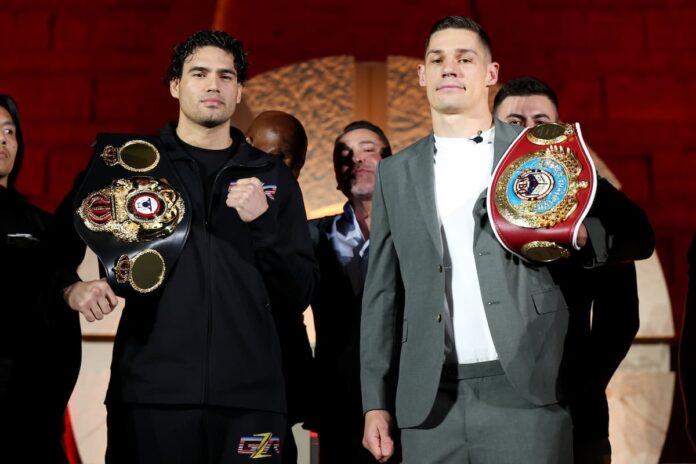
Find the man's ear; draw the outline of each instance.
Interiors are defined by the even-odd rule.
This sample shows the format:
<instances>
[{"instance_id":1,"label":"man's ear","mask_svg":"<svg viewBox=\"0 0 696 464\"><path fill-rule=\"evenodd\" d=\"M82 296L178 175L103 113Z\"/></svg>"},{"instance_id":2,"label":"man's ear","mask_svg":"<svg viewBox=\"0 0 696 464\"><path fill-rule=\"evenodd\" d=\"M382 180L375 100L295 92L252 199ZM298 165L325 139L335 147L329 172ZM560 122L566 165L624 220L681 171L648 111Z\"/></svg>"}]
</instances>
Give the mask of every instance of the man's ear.
<instances>
[{"instance_id":1,"label":"man's ear","mask_svg":"<svg viewBox=\"0 0 696 464\"><path fill-rule=\"evenodd\" d=\"M237 104L241 103L243 90L243 85L240 84L238 87L238 91L236 101Z\"/></svg>"},{"instance_id":2,"label":"man's ear","mask_svg":"<svg viewBox=\"0 0 696 464\"><path fill-rule=\"evenodd\" d=\"M170 94L175 98L178 99L179 97L179 91L180 79L177 78L175 79L170 80L170 84L169 86L170 90Z\"/></svg>"},{"instance_id":3,"label":"man's ear","mask_svg":"<svg viewBox=\"0 0 696 464\"><path fill-rule=\"evenodd\" d=\"M491 62L488 66L487 73L486 86L490 87L496 84L498 80L499 70L499 63L495 62Z\"/></svg>"},{"instance_id":4,"label":"man's ear","mask_svg":"<svg viewBox=\"0 0 696 464\"><path fill-rule=\"evenodd\" d=\"M424 64L419 64L417 67L417 72L418 76L419 84L422 87L426 87L425 70Z\"/></svg>"}]
</instances>

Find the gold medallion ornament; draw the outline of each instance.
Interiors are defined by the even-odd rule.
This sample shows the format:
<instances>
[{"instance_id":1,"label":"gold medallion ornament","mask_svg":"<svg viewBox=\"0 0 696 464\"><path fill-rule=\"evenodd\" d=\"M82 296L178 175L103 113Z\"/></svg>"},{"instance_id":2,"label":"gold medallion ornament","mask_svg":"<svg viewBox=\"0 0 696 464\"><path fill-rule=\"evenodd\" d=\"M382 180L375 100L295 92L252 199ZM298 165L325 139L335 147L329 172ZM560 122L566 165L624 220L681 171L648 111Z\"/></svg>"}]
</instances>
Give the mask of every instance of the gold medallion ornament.
<instances>
[{"instance_id":1,"label":"gold medallion ornament","mask_svg":"<svg viewBox=\"0 0 696 464\"><path fill-rule=\"evenodd\" d=\"M182 198L169 184L166 180L143 176L114 180L110 185L88 195L81 203L77 212L83 223L91 231L109 233L121 241L132 242L141 242L169 236L182 220L185 213L185 206Z\"/></svg>"},{"instance_id":2,"label":"gold medallion ornament","mask_svg":"<svg viewBox=\"0 0 696 464\"><path fill-rule=\"evenodd\" d=\"M539 145L548 145L563 143L568 137L573 135L573 130L572 125L568 124L550 123L546 123L533 127L528 131L527 136L528 140L534 144Z\"/></svg>"},{"instance_id":3,"label":"gold medallion ornament","mask_svg":"<svg viewBox=\"0 0 696 464\"><path fill-rule=\"evenodd\" d=\"M152 144L143 140L129 140L120 147L109 145L105 146L100 156L107 166L114 166L119 165L128 170L134 172L146 172L155 168L158 164L160 160L160 154L156 147Z\"/></svg>"},{"instance_id":4,"label":"gold medallion ornament","mask_svg":"<svg viewBox=\"0 0 696 464\"><path fill-rule=\"evenodd\" d=\"M125 283L129 283L132 288L140 293L148 293L157 289L163 283L166 269L163 257L155 250L149 249L137 253L132 258L124 254L119 257L113 269L117 282L121 284Z\"/></svg>"}]
</instances>

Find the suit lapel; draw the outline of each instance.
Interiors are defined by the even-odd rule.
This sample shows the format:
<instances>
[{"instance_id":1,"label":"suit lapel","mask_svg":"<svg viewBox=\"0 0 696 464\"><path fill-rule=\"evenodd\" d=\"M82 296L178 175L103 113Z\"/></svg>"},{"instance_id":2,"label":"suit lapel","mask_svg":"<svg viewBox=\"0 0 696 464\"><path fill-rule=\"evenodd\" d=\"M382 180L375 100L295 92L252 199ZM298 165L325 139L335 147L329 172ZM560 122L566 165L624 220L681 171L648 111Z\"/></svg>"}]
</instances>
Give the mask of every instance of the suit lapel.
<instances>
[{"instance_id":1,"label":"suit lapel","mask_svg":"<svg viewBox=\"0 0 696 464\"><path fill-rule=\"evenodd\" d=\"M410 187L408 190L415 195L421 217L437 250L442 254L442 243L440 233L440 224L437 212L435 193L434 164L434 138L431 134L415 145L404 155L409 157L406 167L407 173L406 181Z\"/></svg>"}]
</instances>

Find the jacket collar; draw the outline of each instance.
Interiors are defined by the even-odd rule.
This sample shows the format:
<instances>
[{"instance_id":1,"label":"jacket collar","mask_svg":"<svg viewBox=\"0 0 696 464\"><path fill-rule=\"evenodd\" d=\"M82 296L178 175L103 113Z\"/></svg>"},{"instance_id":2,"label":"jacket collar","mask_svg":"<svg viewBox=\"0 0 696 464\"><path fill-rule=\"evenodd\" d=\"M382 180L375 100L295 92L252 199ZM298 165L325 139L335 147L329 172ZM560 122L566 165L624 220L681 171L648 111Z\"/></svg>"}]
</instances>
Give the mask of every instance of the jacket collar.
<instances>
[{"instance_id":1,"label":"jacket collar","mask_svg":"<svg viewBox=\"0 0 696 464\"><path fill-rule=\"evenodd\" d=\"M435 145L434 134L430 134L414 144L406 155L410 157L407 163L408 178L411 185L415 186L417 202L420 208L420 213L427 225L428 231L438 250L442 253L442 245L440 231L440 224L436 205L434 167ZM496 119L495 123L493 171L506 150L518 135L521 129ZM487 188L480 195L474 207L473 213L479 221L486 212L486 201Z\"/></svg>"},{"instance_id":2,"label":"jacket collar","mask_svg":"<svg viewBox=\"0 0 696 464\"><path fill-rule=\"evenodd\" d=\"M231 149L233 154L229 161L225 165L225 167L229 166L244 167L259 167L267 165L269 161L264 153L248 144L244 135L240 130L230 125L230 134L233 141ZM191 158L183 149L176 134L177 123L172 121L162 128L160 132L160 137L172 160L190 160Z\"/></svg>"}]
</instances>

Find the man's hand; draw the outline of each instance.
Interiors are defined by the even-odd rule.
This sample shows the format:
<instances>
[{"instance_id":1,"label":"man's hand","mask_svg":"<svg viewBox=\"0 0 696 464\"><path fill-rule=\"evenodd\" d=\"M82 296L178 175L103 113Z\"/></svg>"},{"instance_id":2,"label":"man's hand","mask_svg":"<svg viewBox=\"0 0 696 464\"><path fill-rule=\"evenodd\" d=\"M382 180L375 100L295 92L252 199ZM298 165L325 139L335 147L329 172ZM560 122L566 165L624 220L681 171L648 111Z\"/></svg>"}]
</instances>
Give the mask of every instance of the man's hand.
<instances>
[{"instance_id":1,"label":"man's hand","mask_svg":"<svg viewBox=\"0 0 696 464\"><path fill-rule=\"evenodd\" d=\"M117 297L105 279L89 281L80 281L71 285L64 290L63 295L65 302L73 309L83 314L87 321L92 322L96 319L101 320L107 314L111 313L118 303Z\"/></svg>"},{"instance_id":2,"label":"man's hand","mask_svg":"<svg viewBox=\"0 0 696 464\"><path fill-rule=\"evenodd\" d=\"M380 463L386 462L394 453L394 443L390 434L391 420L391 416L389 412L385 410L370 410L365 415L365 423L364 434L362 444Z\"/></svg>"},{"instance_id":3,"label":"man's hand","mask_svg":"<svg viewBox=\"0 0 696 464\"><path fill-rule=\"evenodd\" d=\"M580 248L582 248L586 245L588 238L588 232L584 224L581 224L578 233L577 239L577 243Z\"/></svg>"},{"instance_id":4,"label":"man's hand","mask_svg":"<svg viewBox=\"0 0 696 464\"><path fill-rule=\"evenodd\" d=\"M256 177L239 179L236 184L230 187L226 201L227 206L236 210L242 220L247 223L253 221L264 213L268 208L268 202L265 194L263 190L263 183Z\"/></svg>"}]
</instances>

